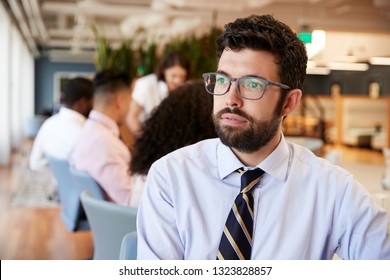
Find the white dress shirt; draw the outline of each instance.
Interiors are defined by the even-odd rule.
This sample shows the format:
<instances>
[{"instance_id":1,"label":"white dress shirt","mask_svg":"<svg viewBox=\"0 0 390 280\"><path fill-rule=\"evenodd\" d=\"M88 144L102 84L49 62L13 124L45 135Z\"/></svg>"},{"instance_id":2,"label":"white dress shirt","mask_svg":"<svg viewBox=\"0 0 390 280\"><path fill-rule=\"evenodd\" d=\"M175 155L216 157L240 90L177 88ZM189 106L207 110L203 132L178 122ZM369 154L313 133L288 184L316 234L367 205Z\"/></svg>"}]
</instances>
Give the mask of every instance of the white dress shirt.
<instances>
[{"instance_id":1,"label":"white dress shirt","mask_svg":"<svg viewBox=\"0 0 390 280\"><path fill-rule=\"evenodd\" d=\"M145 76L138 79L135 84L134 89L132 93L132 99L139 105L143 107L143 110L139 116L139 120L141 123L149 117L154 108L158 106L164 98L165 99L168 95L168 87L164 81L158 81L156 74L150 74Z\"/></svg>"},{"instance_id":2,"label":"white dress shirt","mask_svg":"<svg viewBox=\"0 0 390 280\"><path fill-rule=\"evenodd\" d=\"M374 203L373 199L360 183L347 171L321 158L317 157L309 150L296 144L286 142L283 137L278 147L264 160L257 166L266 171L259 184L254 187L254 223L252 259L331 259L336 252L342 259L390 259L390 239L388 231L388 218L386 212ZM178 150L155 162L149 172L146 185L138 213L138 259L216 259L219 244L226 219L234 200L240 189L240 175L235 171L243 165L228 147L222 144L219 139L210 139Z\"/></svg>"},{"instance_id":3,"label":"white dress shirt","mask_svg":"<svg viewBox=\"0 0 390 280\"><path fill-rule=\"evenodd\" d=\"M62 159L69 159L75 145L80 135L81 131L86 119L83 115L71 109L61 107L59 112L46 120L42 125L34 141L29 161L29 165L32 170L39 170L46 166L48 162L45 155L50 155Z\"/></svg>"}]
</instances>

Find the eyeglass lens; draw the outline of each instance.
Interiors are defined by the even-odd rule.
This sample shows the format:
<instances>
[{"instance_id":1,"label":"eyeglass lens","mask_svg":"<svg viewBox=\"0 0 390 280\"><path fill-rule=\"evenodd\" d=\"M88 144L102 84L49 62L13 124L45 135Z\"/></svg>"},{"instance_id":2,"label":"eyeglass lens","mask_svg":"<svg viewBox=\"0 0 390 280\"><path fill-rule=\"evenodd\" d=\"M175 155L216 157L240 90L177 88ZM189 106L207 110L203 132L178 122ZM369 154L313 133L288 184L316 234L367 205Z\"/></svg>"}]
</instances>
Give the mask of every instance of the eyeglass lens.
<instances>
[{"instance_id":1,"label":"eyeglass lens","mask_svg":"<svg viewBox=\"0 0 390 280\"><path fill-rule=\"evenodd\" d=\"M263 93L266 86L265 82L262 79L254 77L242 77L236 80L239 89L239 93L242 97L247 98L256 99L261 97ZM212 73L207 75L205 78L206 86L207 90L212 94L218 95L222 95L226 93L229 89L232 79L222 74Z\"/></svg>"}]
</instances>

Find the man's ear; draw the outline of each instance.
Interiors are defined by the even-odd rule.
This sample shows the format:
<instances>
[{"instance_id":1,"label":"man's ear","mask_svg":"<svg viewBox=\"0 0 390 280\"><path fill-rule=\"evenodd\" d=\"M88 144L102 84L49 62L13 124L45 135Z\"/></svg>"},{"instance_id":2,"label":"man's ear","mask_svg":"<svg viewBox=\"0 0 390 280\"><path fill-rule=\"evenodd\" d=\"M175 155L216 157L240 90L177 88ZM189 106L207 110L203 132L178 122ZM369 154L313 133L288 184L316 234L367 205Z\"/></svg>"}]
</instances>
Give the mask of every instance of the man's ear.
<instances>
[{"instance_id":1,"label":"man's ear","mask_svg":"<svg viewBox=\"0 0 390 280\"><path fill-rule=\"evenodd\" d=\"M124 103L124 97L122 93L117 93L115 96L115 104L117 108L121 108L122 106L123 101Z\"/></svg>"},{"instance_id":2,"label":"man's ear","mask_svg":"<svg viewBox=\"0 0 390 280\"><path fill-rule=\"evenodd\" d=\"M72 109L80 113L83 111L84 106L86 98L82 98L73 103L73 105L71 106L71 110Z\"/></svg>"},{"instance_id":3,"label":"man's ear","mask_svg":"<svg viewBox=\"0 0 390 280\"><path fill-rule=\"evenodd\" d=\"M288 92L284 103L282 115L285 116L286 116L293 112L298 105L299 105L302 95L302 91L299 89L293 89Z\"/></svg>"}]
</instances>

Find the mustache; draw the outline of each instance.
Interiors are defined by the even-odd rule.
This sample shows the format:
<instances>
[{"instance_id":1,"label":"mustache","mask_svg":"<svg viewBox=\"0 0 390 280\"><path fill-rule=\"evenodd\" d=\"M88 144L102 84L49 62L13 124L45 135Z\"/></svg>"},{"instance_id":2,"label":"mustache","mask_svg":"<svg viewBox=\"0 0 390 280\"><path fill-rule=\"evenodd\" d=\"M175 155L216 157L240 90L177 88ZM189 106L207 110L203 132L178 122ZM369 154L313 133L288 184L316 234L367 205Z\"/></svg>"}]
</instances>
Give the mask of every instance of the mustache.
<instances>
[{"instance_id":1,"label":"mustache","mask_svg":"<svg viewBox=\"0 0 390 280\"><path fill-rule=\"evenodd\" d=\"M238 115L244 118L249 121L252 121L252 117L247 114L239 109L237 108L224 108L215 114L215 117L220 118L223 114L228 113L230 113Z\"/></svg>"}]
</instances>

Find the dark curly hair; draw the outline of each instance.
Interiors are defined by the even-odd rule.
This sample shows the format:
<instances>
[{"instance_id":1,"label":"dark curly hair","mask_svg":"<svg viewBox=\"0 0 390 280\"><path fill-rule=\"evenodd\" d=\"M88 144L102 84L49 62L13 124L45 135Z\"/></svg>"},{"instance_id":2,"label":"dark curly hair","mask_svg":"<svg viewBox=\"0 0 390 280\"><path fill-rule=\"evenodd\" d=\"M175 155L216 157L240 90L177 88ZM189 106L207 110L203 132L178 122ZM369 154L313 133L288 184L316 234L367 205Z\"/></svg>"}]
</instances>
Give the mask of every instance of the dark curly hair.
<instances>
[{"instance_id":1,"label":"dark curly hair","mask_svg":"<svg viewBox=\"0 0 390 280\"><path fill-rule=\"evenodd\" d=\"M239 51L243 49L262 50L267 51L275 55L278 61L277 61L281 83L288 85L292 88L302 89L303 83L306 75L307 55L306 49L303 43L291 29L289 26L277 20L271 15L252 15L248 17L236 19L235 21L225 25L225 30L217 40L218 47L217 50L218 58L226 48L235 51Z\"/></svg>"},{"instance_id":2,"label":"dark curly hair","mask_svg":"<svg viewBox=\"0 0 390 280\"><path fill-rule=\"evenodd\" d=\"M131 174L139 174L146 175L152 163L167 154L181 147L192 144L205 139L217 137L211 117L213 104L213 99L211 95L206 92L204 85L202 81L197 80L188 82L170 93L154 111L150 117L143 123L142 134L134 143L133 152L130 168Z\"/></svg>"}]
</instances>

